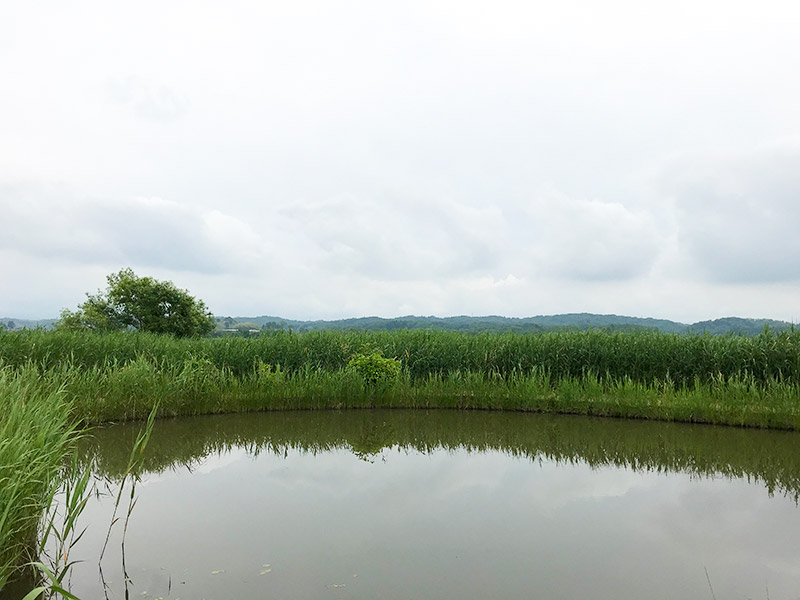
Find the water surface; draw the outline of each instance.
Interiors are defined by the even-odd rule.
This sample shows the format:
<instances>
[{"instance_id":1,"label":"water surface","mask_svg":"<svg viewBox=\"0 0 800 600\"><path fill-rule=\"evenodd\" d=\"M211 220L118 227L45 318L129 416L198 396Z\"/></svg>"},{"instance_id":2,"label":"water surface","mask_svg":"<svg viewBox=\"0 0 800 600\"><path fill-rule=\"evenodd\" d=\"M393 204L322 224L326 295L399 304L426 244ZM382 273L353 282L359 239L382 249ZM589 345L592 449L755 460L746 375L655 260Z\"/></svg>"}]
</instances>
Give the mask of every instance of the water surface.
<instances>
[{"instance_id":1,"label":"water surface","mask_svg":"<svg viewBox=\"0 0 800 600\"><path fill-rule=\"evenodd\" d=\"M800 436L795 433L739 430L731 428L524 414L434 411L355 411L271 413L158 421L147 451L125 540L124 557L128 580L123 576L122 521L115 523L100 575L97 558L111 520L113 497L106 492L93 500L82 517L89 528L71 557L85 560L72 573L71 590L82 598L259 598L444 598L713 598L748 598L796 598L800 593ZM102 428L81 450L106 489L113 490L124 471L130 447L139 425Z\"/></svg>"}]
</instances>

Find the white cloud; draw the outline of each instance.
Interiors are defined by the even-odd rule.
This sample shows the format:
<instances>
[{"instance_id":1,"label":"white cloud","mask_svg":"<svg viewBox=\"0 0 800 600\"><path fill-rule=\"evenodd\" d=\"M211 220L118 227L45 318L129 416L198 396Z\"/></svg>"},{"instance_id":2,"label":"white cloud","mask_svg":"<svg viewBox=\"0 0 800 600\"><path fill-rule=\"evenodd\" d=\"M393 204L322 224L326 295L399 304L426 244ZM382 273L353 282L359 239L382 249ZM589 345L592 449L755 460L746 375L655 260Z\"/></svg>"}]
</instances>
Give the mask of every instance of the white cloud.
<instances>
[{"instance_id":1,"label":"white cloud","mask_svg":"<svg viewBox=\"0 0 800 600\"><path fill-rule=\"evenodd\" d=\"M673 197L677 210L680 244L697 277L714 281L744 283L800 281L800 238L796 230L800 217L800 143L787 143L759 148L745 153L705 156L691 156L680 161L664 176L664 186Z\"/></svg>"},{"instance_id":2,"label":"white cloud","mask_svg":"<svg viewBox=\"0 0 800 600\"><path fill-rule=\"evenodd\" d=\"M570 279L588 281L607 281L632 279L646 274L652 265L664 240L654 218L646 212L630 210L621 203L570 198L556 193L548 193L536 198L524 208L529 220L530 238L527 249L529 258L541 274L557 279Z\"/></svg>"},{"instance_id":3,"label":"white cloud","mask_svg":"<svg viewBox=\"0 0 800 600\"><path fill-rule=\"evenodd\" d=\"M179 118L185 115L189 109L189 103L186 97L177 93L164 84L150 85L144 83L135 77L130 76L126 78L112 78L107 83L108 96L113 103L131 107L136 116L155 121L168 122Z\"/></svg>"},{"instance_id":4,"label":"white cloud","mask_svg":"<svg viewBox=\"0 0 800 600\"><path fill-rule=\"evenodd\" d=\"M12 249L35 257L49 258L89 265L137 265L142 267L205 273L241 272L262 256L265 249L260 237L245 223L216 211L210 211L158 198L136 198L113 200L78 197L64 186L45 186L26 184L0 185L0 210L4 216L6 230L0 241L0 249Z\"/></svg>"},{"instance_id":5,"label":"white cloud","mask_svg":"<svg viewBox=\"0 0 800 600\"><path fill-rule=\"evenodd\" d=\"M0 132L1 258L2 314L45 317L77 302L74 291L102 287L104 275L125 266L187 286L220 313L275 313L301 318L410 313L525 314L587 310L692 319L734 314L790 318L800 286L799 243L791 225L798 222L798 145L768 146L768 141L800 135L800 90L794 75L800 56L795 30L800 8L780 0L765 0L759 7L711 0L656 6L624 0L530 4L522 1L379 4L367 2L158 2L147 0L128 6L83 0L73 3L11 3L0 20ZM688 156L655 182L648 179L674 156ZM47 294L29 273L51 280L59 291Z\"/></svg>"},{"instance_id":6,"label":"white cloud","mask_svg":"<svg viewBox=\"0 0 800 600\"><path fill-rule=\"evenodd\" d=\"M344 195L322 202L284 209L280 212L292 221L298 236L305 236L317 252L320 270L336 273L350 273L379 280L428 280L475 273L483 273L492 268L497 259L493 244L485 229L480 232L478 222L501 221L493 209L478 209L447 202L372 201L350 195Z\"/></svg>"}]
</instances>

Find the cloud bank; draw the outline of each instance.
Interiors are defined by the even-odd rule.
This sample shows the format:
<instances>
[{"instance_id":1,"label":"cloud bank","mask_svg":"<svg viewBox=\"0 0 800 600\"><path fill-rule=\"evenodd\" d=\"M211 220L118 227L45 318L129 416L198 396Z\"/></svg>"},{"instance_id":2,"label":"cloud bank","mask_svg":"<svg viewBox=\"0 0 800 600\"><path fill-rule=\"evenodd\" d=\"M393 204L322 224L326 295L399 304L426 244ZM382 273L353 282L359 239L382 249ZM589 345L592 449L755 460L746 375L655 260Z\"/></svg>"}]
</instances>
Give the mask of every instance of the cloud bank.
<instances>
[{"instance_id":1,"label":"cloud bank","mask_svg":"<svg viewBox=\"0 0 800 600\"><path fill-rule=\"evenodd\" d=\"M417 314L502 314L513 316L580 311L621 313L691 321L730 315L794 319L800 289L799 241L792 228L800 221L800 95L794 74L800 57L795 28L800 9L778 0L753 7L709 0L654 6L623 0L537 4L504 0L492 6L451 1L383 6L357 0L336 5L314 0L277 4L246 1L157 3L149 0L123 7L85 0L74 3L11 4L0 21L0 64L6 85L0 99L0 316L48 317L81 301L83 293L104 286L104 275L127 266L188 288L219 314L277 314L298 318Z\"/></svg>"}]
</instances>

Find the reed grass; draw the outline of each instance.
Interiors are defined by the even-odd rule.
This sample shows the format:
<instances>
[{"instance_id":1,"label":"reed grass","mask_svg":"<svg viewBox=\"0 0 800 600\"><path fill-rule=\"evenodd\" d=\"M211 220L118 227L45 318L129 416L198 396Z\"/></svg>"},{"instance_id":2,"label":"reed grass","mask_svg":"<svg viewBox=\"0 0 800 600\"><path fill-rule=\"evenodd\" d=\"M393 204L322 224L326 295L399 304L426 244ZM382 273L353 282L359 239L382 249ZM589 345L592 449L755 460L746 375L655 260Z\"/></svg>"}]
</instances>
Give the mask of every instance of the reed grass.
<instances>
[{"instance_id":1,"label":"reed grass","mask_svg":"<svg viewBox=\"0 0 800 600\"><path fill-rule=\"evenodd\" d=\"M263 364L240 376L227 368L219 368L207 359L190 358L181 366L159 363L142 356L128 363L81 369L68 362L46 369L32 363L24 367L25 373L36 373L37 384L45 394L59 389L68 403L71 421L86 424L145 419L155 408L158 417L272 410L374 408L432 408L529 411L649 419L785 429L800 429L800 385L780 379L759 380L750 374L717 377L678 384L669 379L646 382L588 372L580 376L555 378L545 369L503 374L459 370L416 378L406 371L397 380L380 385L369 385L355 371L345 368L334 370L307 367L292 373Z\"/></svg>"},{"instance_id":2,"label":"reed grass","mask_svg":"<svg viewBox=\"0 0 800 600\"><path fill-rule=\"evenodd\" d=\"M37 536L43 514L50 506L64 473L64 460L74 440L75 426L70 424L68 403L62 389L55 385L42 385L39 368L24 366L16 371L8 367L0 368L0 590L26 557L32 560L37 557Z\"/></svg>"},{"instance_id":3,"label":"reed grass","mask_svg":"<svg viewBox=\"0 0 800 600\"><path fill-rule=\"evenodd\" d=\"M0 360L9 365L20 366L32 361L48 369L66 362L81 368L104 367L113 364L123 366L144 356L160 366L180 367L190 359L203 359L238 376L245 376L258 364L279 365L284 372L295 373L309 368L335 371L344 368L356 352L365 347L380 349L384 356L401 359L405 372L416 379L458 371L502 374L546 369L554 379L579 377L588 372L645 382L668 379L678 384L692 384L697 379L707 382L720 375L726 378L747 375L761 382L775 379L800 383L800 330L766 333L755 337L669 334L657 332L609 332L601 330L557 332L523 335L510 333L469 335L457 332L430 330L406 330L386 332L328 331L301 333L278 332L249 338L205 338L183 339L137 332L97 333L31 330L0 333Z\"/></svg>"}]
</instances>

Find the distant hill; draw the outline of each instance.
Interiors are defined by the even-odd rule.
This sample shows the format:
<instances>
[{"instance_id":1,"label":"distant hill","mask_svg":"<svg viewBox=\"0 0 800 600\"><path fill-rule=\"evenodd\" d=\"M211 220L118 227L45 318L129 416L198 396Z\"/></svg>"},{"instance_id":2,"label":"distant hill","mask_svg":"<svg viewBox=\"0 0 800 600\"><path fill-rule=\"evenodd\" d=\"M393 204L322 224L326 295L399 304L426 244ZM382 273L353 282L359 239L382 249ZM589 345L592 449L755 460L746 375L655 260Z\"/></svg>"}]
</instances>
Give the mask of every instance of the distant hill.
<instances>
[{"instance_id":1,"label":"distant hill","mask_svg":"<svg viewBox=\"0 0 800 600\"><path fill-rule=\"evenodd\" d=\"M767 326L772 330L779 331L792 327L790 323L776 320L729 317L689 324L659 319L585 313L569 313L565 314L519 318L492 315L475 317L469 316L439 317L409 315L395 318L365 317L334 320L301 321L272 316L244 317L217 317L217 333L255 333L261 330L291 330L297 332L324 330L360 330L437 329L475 333L496 332L532 333L556 330L576 330L599 329L614 331L656 330L671 333L684 333L735 334L751 336L758 335ZM6 329L18 330L25 328L51 328L57 319L30 320L2 317L0 323Z\"/></svg>"},{"instance_id":2,"label":"distant hill","mask_svg":"<svg viewBox=\"0 0 800 600\"><path fill-rule=\"evenodd\" d=\"M348 330L440 329L478 333L483 332L504 332L531 333L552 330L576 330L599 329L618 331L645 330L656 330L672 333L693 333L757 335L763 331L765 326L777 331L791 327L790 323L768 319L753 319L730 317L689 324L659 319L585 313L571 313L556 315L519 318L496 316L457 316L453 317L415 316L411 315L394 318L367 317L333 320L300 321L271 316L245 317L218 317L219 329L235 329L237 323L245 323L249 326L255 325L265 330L290 329L297 332L323 330Z\"/></svg>"},{"instance_id":3,"label":"distant hill","mask_svg":"<svg viewBox=\"0 0 800 600\"><path fill-rule=\"evenodd\" d=\"M757 335L763 331L765 327L778 331L792 327L790 323L768 319L750 319L734 317L727 317L710 321L703 321L692 324L689 328L691 332L700 333L706 332L712 334L724 334L732 332L749 336L753 336Z\"/></svg>"}]
</instances>

